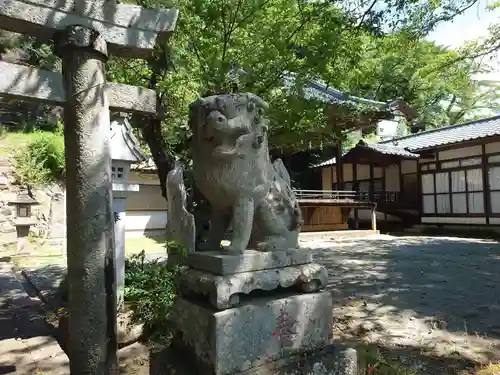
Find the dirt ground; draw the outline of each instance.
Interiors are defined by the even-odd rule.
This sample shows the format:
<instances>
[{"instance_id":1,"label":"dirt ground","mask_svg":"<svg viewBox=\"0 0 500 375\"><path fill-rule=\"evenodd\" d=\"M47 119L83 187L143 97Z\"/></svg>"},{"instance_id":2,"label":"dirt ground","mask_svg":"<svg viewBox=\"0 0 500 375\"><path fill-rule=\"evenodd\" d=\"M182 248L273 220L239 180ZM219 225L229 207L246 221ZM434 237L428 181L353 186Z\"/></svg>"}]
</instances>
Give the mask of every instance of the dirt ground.
<instances>
[{"instance_id":1,"label":"dirt ground","mask_svg":"<svg viewBox=\"0 0 500 375\"><path fill-rule=\"evenodd\" d=\"M328 288L332 293L334 304L334 335L336 341L356 345L374 345L390 360L403 364L420 375L457 374L473 374L472 368L500 359L500 244L492 241L457 238L435 237L409 237L377 236L349 239L335 239L328 235L313 237L304 236L301 245L314 251L316 261L326 266L329 272ZM120 350L122 374L150 375L167 373L165 367L169 364L168 357L162 353L151 355L148 349L138 344ZM192 374L180 371L179 375Z\"/></svg>"},{"instance_id":2,"label":"dirt ground","mask_svg":"<svg viewBox=\"0 0 500 375\"><path fill-rule=\"evenodd\" d=\"M419 237L415 236L399 237L381 235L354 239L335 239L330 236L307 237L301 240L301 246L313 249L316 261L325 265L329 272L329 289L332 293L334 304L334 335L336 341L363 347L375 346L387 360L397 362L417 374L474 374L478 367L500 359L500 253L500 244L494 241L445 237ZM133 374L161 374L149 368L159 365L150 363L148 355L144 354L123 364L123 373ZM488 371L484 374L498 374Z\"/></svg>"},{"instance_id":3,"label":"dirt ground","mask_svg":"<svg viewBox=\"0 0 500 375\"><path fill-rule=\"evenodd\" d=\"M406 237L376 236L364 238L337 240L326 236L302 242L301 246L314 248L316 260L327 267L329 274L329 286L334 299L335 335L337 340L358 343L373 343L389 351L404 350L411 357L422 357L412 365L421 371L425 366L425 358L448 360L452 369L442 369L443 373L456 374L455 366L464 368L476 363L487 363L500 359L500 244L493 241L444 237Z\"/></svg>"}]
</instances>

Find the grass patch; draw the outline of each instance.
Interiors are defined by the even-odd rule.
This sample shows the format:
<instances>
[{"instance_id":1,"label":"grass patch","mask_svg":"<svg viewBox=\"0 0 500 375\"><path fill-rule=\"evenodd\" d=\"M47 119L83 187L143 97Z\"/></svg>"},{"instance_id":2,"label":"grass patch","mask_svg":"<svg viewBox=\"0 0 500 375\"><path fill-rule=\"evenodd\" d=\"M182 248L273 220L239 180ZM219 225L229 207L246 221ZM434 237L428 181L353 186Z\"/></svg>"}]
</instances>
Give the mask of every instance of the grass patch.
<instances>
[{"instance_id":1,"label":"grass patch","mask_svg":"<svg viewBox=\"0 0 500 375\"><path fill-rule=\"evenodd\" d=\"M146 253L165 253L166 256L166 245L167 241L166 237L162 236L156 237L146 237L130 238L126 238L125 242L126 256L130 256L134 254L138 254L143 251Z\"/></svg>"},{"instance_id":2,"label":"grass patch","mask_svg":"<svg viewBox=\"0 0 500 375\"><path fill-rule=\"evenodd\" d=\"M33 132L29 133L19 132L5 132L0 135L0 156L7 156L13 154L17 150L25 147L34 140L42 134L54 134L50 132Z\"/></svg>"}]
</instances>

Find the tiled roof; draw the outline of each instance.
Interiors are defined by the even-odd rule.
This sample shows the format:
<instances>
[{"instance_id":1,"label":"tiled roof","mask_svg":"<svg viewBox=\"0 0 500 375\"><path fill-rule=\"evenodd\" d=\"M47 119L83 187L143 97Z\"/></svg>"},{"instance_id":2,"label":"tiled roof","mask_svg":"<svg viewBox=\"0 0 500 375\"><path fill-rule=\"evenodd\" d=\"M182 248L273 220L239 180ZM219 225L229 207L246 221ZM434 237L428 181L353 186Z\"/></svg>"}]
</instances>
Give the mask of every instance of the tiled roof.
<instances>
[{"instance_id":1,"label":"tiled roof","mask_svg":"<svg viewBox=\"0 0 500 375\"><path fill-rule=\"evenodd\" d=\"M360 147L373 150L381 154L388 155L400 156L406 158L418 159L419 155L411 152L402 147L385 144L377 144L367 143L361 140L356 146L348 151L343 153L342 156L344 156L356 147ZM336 164L336 159L335 157L313 166L313 168L322 167L328 166Z\"/></svg>"},{"instance_id":2,"label":"tiled roof","mask_svg":"<svg viewBox=\"0 0 500 375\"><path fill-rule=\"evenodd\" d=\"M408 157L414 157L416 152L423 150L477 139L486 138L491 136L500 135L500 115L492 117L465 123L427 131L403 137L377 143L378 144L367 144L365 145L382 153L398 155ZM336 161L335 157L313 166L313 168L334 165Z\"/></svg>"},{"instance_id":3,"label":"tiled roof","mask_svg":"<svg viewBox=\"0 0 500 375\"><path fill-rule=\"evenodd\" d=\"M341 91L328 86L325 84L317 80L310 80L304 89L306 99L313 98L321 101L325 103L346 103L372 105L384 110L389 110L389 104L384 102L376 101L349 95ZM284 78L284 86L287 88L293 87L295 76L293 73L288 73Z\"/></svg>"},{"instance_id":4,"label":"tiled roof","mask_svg":"<svg viewBox=\"0 0 500 375\"><path fill-rule=\"evenodd\" d=\"M392 155L399 156L407 158L413 158L415 159L420 158L418 154L413 153L402 147L379 143L375 144L365 143L367 142L359 141L358 145L365 148L371 149L385 155Z\"/></svg>"},{"instance_id":5,"label":"tiled roof","mask_svg":"<svg viewBox=\"0 0 500 375\"><path fill-rule=\"evenodd\" d=\"M329 159L318 164L312 166L312 168L326 167L328 166L335 165L336 163L336 158L334 157L330 159ZM345 155L345 154L346 153L342 154Z\"/></svg>"},{"instance_id":6,"label":"tiled roof","mask_svg":"<svg viewBox=\"0 0 500 375\"><path fill-rule=\"evenodd\" d=\"M418 151L477 139L486 138L491 136L500 135L500 115L483 119L437 129L426 131L412 135L386 141L380 142L379 145L392 145L412 151Z\"/></svg>"},{"instance_id":7,"label":"tiled roof","mask_svg":"<svg viewBox=\"0 0 500 375\"><path fill-rule=\"evenodd\" d=\"M305 89L306 93L306 98L311 97L315 98L327 103L342 103L363 104L375 106L381 109L385 109L389 110L389 107L387 103L351 96L336 89L329 87L325 84L321 82L315 80L311 80Z\"/></svg>"}]
</instances>

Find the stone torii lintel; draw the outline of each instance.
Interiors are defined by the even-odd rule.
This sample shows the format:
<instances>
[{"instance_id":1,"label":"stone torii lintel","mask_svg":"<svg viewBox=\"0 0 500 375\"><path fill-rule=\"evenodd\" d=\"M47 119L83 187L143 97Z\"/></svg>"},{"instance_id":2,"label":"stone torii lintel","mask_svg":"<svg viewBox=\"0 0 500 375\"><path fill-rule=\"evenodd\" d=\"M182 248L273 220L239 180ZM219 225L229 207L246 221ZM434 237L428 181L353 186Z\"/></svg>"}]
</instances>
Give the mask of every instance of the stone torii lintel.
<instances>
[{"instance_id":1,"label":"stone torii lintel","mask_svg":"<svg viewBox=\"0 0 500 375\"><path fill-rule=\"evenodd\" d=\"M63 106L66 100L62 74L59 73L11 63L0 61L0 96L9 99L17 99L55 105ZM106 82L106 92L109 102L109 107L111 111L134 113L149 116L153 116L162 117L164 114L162 108L157 102L156 91L149 89L130 85Z\"/></svg>"},{"instance_id":2,"label":"stone torii lintel","mask_svg":"<svg viewBox=\"0 0 500 375\"><path fill-rule=\"evenodd\" d=\"M117 3L116 0L95 0L91 1L71 0L2 0L0 4L0 24L2 29L39 38L52 38L56 31L60 30L73 25L79 25L97 31L105 37L110 54L124 57L141 58L149 57L157 41L168 39L175 28L178 16L178 9L147 9L134 5Z\"/></svg>"}]
</instances>

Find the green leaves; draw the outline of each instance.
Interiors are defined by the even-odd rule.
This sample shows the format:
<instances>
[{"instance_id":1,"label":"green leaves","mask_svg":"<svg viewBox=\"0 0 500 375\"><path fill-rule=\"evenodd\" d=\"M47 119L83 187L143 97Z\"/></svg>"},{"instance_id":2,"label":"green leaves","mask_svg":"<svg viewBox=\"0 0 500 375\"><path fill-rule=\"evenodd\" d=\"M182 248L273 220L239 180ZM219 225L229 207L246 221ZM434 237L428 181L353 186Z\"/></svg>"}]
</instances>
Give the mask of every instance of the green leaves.
<instances>
[{"instance_id":1,"label":"green leaves","mask_svg":"<svg viewBox=\"0 0 500 375\"><path fill-rule=\"evenodd\" d=\"M163 134L167 148L176 152L185 152L190 134L186 125L188 105L199 96L236 91L256 93L270 103L270 137L271 147L294 152L329 143L340 136L339 126L345 124L372 125L385 116L379 109L364 105L341 104L329 106L316 100L305 100L303 93L310 79L322 80L329 86L369 99L388 101L400 97L416 108L424 120L436 127L464 117L461 113L448 108L450 102L466 104L471 100L458 100L471 86L469 66L449 66L444 69L438 68L458 55L454 52L443 49L420 39L438 23L451 18L476 0L445 0L441 1L391 0L362 1L359 9L352 9L352 3L344 1L339 2L294 0L137 0L136 4L147 7L176 7L181 11L178 26L168 45L159 46L156 58L146 62L115 59L110 60L109 77L117 81L149 86L154 75L156 86L168 111L168 118L164 121ZM291 72L296 77L293 90L284 90L284 79Z\"/></svg>"},{"instance_id":2,"label":"green leaves","mask_svg":"<svg viewBox=\"0 0 500 375\"><path fill-rule=\"evenodd\" d=\"M65 173L65 165L64 140L62 135L42 132L36 132L26 146L22 148L15 154L14 163L16 177L21 184L36 186L41 186L53 182L61 182Z\"/></svg>"},{"instance_id":3,"label":"green leaves","mask_svg":"<svg viewBox=\"0 0 500 375\"><path fill-rule=\"evenodd\" d=\"M131 318L134 323L144 324L144 330L152 335L154 335L148 338L158 344L167 345L171 333L168 328L167 322L169 314L176 297L175 278L178 270L167 267L157 261L146 261L144 249L142 252L131 257L125 260L125 281L124 298L128 306L132 312Z\"/></svg>"}]
</instances>

